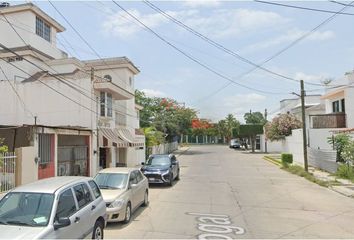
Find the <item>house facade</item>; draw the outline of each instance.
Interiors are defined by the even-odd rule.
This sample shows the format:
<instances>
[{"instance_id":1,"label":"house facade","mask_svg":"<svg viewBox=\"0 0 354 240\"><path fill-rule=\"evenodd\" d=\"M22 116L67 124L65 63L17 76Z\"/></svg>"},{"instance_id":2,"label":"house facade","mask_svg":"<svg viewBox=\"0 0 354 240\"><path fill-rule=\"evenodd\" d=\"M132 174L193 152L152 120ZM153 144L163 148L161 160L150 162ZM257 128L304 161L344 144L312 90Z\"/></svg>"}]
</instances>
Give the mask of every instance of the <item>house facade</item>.
<instances>
[{"instance_id":1,"label":"house facade","mask_svg":"<svg viewBox=\"0 0 354 240\"><path fill-rule=\"evenodd\" d=\"M2 104L0 119L0 138L5 138L5 144L11 146L10 151L19 151L20 148L30 154L25 155L19 164L35 170L32 180L53 176L70 175L95 175L99 169L108 167L125 166L135 166L145 159L145 138L139 130L139 113L140 107L135 105L134 86L134 77L139 73L139 69L126 57L102 58L84 61L71 57L57 47L57 35L66 30L64 27L32 3L17 5L0 8L0 71L0 100ZM21 143L17 141L21 138L27 140Z\"/></svg>"}]
</instances>

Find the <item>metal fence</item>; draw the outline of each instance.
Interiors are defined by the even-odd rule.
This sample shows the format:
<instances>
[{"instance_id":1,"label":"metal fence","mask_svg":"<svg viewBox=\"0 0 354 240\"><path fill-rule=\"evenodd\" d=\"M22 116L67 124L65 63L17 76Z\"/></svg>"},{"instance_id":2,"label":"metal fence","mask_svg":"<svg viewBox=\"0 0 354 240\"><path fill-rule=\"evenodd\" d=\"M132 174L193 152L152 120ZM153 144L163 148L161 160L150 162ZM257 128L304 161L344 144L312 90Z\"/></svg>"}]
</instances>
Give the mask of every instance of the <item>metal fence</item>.
<instances>
[{"instance_id":1,"label":"metal fence","mask_svg":"<svg viewBox=\"0 0 354 240\"><path fill-rule=\"evenodd\" d=\"M9 153L4 153L0 154L0 192L8 191L13 188L15 187L16 175L16 157L14 152L7 152Z\"/></svg>"},{"instance_id":2,"label":"metal fence","mask_svg":"<svg viewBox=\"0 0 354 240\"><path fill-rule=\"evenodd\" d=\"M336 161L336 151L332 150L317 149L309 148L308 149L308 156L309 164L313 166L331 173L335 173L337 170L338 165Z\"/></svg>"}]
</instances>

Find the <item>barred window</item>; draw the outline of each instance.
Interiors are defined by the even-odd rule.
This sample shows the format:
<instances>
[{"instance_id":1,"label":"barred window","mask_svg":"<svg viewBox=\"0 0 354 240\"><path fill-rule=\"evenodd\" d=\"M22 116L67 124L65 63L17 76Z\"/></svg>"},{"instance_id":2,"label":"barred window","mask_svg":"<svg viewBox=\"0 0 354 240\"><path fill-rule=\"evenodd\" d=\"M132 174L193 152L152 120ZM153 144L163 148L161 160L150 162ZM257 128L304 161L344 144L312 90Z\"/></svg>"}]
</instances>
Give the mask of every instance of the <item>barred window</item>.
<instances>
[{"instance_id":1,"label":"barred window","mask_svg":"<svg viewBox=\"0 0 354 240\"><path fill-rule=\"evenodd\" d=\"M40 18L37 15L36 18L36 34L41 37L48 41L49 43L51 40L51 27Z\"/></svg>"},{"instance_id":2,"label":"barred window","mask_svg":"<svg viewBox=\"0 0 354 240\"><path fill-rule=\"evenodd\" d=\"M39 157L40 159L39 163L42 164L46 164L51 162L52 161L51 150L52 144L51 139L51 135L49 134L39 134Z\"/></svg>"},{"instance_id":3,"label":"barred window","mask_svg":"<svg viewBox=\"0 0 354 240\"><path fill-rule=\"evenodd\" d=\"M108 117L112 117L112 106L113 108L112 103L112 94L108 93L107 94L107 115Z\"/></svg>"}]
</instances>

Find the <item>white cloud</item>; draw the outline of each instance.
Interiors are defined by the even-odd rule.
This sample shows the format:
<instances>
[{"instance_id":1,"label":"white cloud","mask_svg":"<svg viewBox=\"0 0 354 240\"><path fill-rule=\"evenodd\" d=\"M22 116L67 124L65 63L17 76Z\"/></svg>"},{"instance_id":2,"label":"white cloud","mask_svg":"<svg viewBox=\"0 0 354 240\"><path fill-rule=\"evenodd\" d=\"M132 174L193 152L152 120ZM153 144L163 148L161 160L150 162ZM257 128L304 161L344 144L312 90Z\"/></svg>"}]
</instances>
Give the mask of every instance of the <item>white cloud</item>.
<instances>
[{"instance_id":1,"label":"white cloud","mask_svg":"<svg viewBox=\"0 0 354 240\"><path fill-rule=\"evenodd\" d=\"M261 43L254 44L247 48L247 50L255 50L264 49L275 46L281 44L291 42L303 36L308 32L306 31L305 31L297 29L293 29L286 32L286 33L282 35L269 40L262 41ZM323 41L334 38L336 34L332 31L328 30L326 31L318 31L314 32L303 40L304 41Z\"/></svg>"},{"instance_id":2,"label":"white cloud","mask_svg":"<svg viewBox=\"0 0 354 240\"><path fill-rule=\"evenodd\" d=\"M189 7L195 8L196 7L215 7L220 5L221 3L220 1L216 0L195 0L189 1L191 0L187 0L183 2L183 5Z\"/></svg>"},{"instance_id":3,"label":"white cloud","mask_svg":"<svg viewBox=\"0 0 354 240\"><path fill-rule=\"evenodd\" d=\"M151 97L162 97L166 96L166 94L160 91L151 89L143 89L140 91L144 92L146 96Z\"/></svg>"},{"instance_id":4,"label":"white cloud","mask_svg":"<svg viewBox=\"0 0 354 240\"><path fill-rule=\"evenodd\" d=\"M245 9L219 9L213 10L207 15L202 15L201 12L196 9L191 10L173 11L167 11L168 14L178 19L199 32L215 38L220 38L240 36L245 33L254 32L261 30L272 28L275 26L280 26L290 20L285 18L274 12ZM107 17L103 24L103 28L107 33L111 33L119 37L127 37L132 36L137 33L144 30L143 28L124 12L120 11ZM171 22L158 13L144 14L134 9L128 11L131 13L142 21L143 23L152 28L160 27L166 24L171 24L168 26L173 26ZM181 30L177 25L175 27Z\"/></svg>"}]
</instances>

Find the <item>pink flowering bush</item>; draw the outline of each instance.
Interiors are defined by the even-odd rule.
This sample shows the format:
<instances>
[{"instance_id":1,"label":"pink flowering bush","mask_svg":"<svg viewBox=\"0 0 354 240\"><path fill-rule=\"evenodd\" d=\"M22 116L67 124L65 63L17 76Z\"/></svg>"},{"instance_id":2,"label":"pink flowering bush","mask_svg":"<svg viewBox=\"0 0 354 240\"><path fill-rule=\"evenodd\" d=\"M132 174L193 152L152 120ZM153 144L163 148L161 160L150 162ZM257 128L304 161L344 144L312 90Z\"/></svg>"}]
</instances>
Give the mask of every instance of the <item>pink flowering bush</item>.
<instances>
[{"instance_id":1,"label":"pink flowering bush","mask_svg":"<svg viewBox=\"0 0 354 240\"><path fill-rule=\"evenodd\" d=\"M291 131L294 129L300 128L301 126L301 121L300 121L292 114L288 113L286 114L281 114L273 119L272 121L267 123L265 126L265 132L266 138L270 140L271 141L275 141L284 139L287 136L291 135Z\"/></svg>"}]
</instances>

